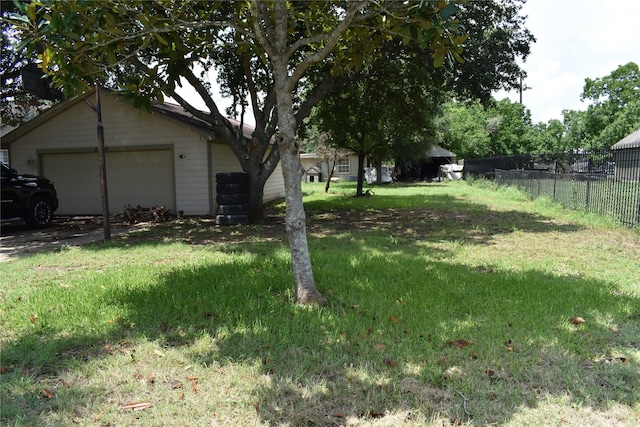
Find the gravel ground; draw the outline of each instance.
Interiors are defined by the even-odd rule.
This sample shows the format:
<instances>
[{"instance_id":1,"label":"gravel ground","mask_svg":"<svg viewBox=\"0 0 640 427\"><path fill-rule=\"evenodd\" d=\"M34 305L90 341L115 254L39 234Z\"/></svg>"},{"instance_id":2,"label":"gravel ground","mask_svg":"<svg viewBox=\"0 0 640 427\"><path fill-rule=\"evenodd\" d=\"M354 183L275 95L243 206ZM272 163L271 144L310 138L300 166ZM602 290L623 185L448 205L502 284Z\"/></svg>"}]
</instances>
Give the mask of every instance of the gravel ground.
<instances>
[{"instance_id":1,"label":"gravel ground","mask_svg":"<svg viewBox=\"0 0 640 427\"><path fill-rule=\"evenodd\" d=\"M0 229L0 263L22 256L39 252L56 250L63 246L79 246L102 241L104 237L104 230L102 224L101 217L56 217L52 226L46 229L34 230L27 227L23 222L3 223ZM121 222L114 222L111 227L111 236L117 236L128 232L132 228Z\"/></svg>"}]
</instances>

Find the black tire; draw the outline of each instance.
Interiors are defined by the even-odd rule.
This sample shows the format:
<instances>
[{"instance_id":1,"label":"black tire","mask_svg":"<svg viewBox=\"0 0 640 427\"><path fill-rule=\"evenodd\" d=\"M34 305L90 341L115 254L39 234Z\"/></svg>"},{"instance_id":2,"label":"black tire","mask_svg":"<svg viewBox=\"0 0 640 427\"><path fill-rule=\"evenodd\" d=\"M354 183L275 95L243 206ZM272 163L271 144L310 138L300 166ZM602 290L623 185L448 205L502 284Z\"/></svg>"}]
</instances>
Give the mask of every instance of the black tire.
<instances>
[{"instance_id":1,"label":"black tire","mask_svg":"<svg viewBox=\"0 0 640 427\"><path fill-rule=\"evenodd\" d=\"M249 204L238 204L236 205L218 205L217 210L217 215L247 215L249 210Z\"/></svg>"},{"instance_id":2,"label":"black tire","mask_svg":"<svg viewBox=\"0 0 640 427\"><path fill-rule=\"evenodd\" d=\"M218 194L241 194L249 192L249 183L218 183L216 186L216 190Z\"/></svg>"},{"instance_id":3,"label":"black tire","mask_svg":"<svg viewBox=\"0 0 640 427\"><path fill-rule=\"evenodd\" d=\"M249 204L249 194L217 194L216 199L216 203L219 205L230 205Z\"/></svg>"},{"instance_id":4,"label":"black tire","mask_svg":"<svg viewBox=\"0 0 640 427\"><path fill-rule=\"evenodd\" d=\"M25 221L30 228L46 228L52 225L53 217L53 207L51 201L44 197L34 196L31 201L28 210L26 214Z\"/></svg>"},{"instance_id":5,"label":"black tire","mask_svg":"<svg viewBox=\"0 0 640 427\"><path fill-rule=\"evenodd\" d=\"M246 173L242 172L222 172L216 174L216 182L222 184L249 183L249 177Z\"/></svg>"},{"instance_id":6,"label":"black tire","mask_svg":"<svg viewBox=\"0 0 640 427\"><path fill-rule=\"evenodd\" d=\"M216 221L217 225L224 226L243 224L248 224L248 215L216 215Z\"/></svg>"}]
</instances>

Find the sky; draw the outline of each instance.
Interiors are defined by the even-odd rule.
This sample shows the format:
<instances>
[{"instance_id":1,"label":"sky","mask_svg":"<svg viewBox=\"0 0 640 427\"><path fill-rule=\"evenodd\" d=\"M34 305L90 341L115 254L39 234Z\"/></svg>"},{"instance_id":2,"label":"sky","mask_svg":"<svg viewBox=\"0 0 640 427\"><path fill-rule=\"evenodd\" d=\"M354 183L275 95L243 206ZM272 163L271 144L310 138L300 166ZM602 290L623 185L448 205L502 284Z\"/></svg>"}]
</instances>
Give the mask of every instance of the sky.
<instances>
[{"instance_id":1,"label":"sky","mask_svg":"<svg viewBox=\"0 0 640 427\"><path fill-rule=\"evenodd\" d=\"M531 47L531 52L526 61L520 64L528 76L523 83L531 88L523 92L523 104L531 111L533 123L546 122L551 119L562 120L562 109L585 110L589 103L579 101L587 77L593 79L607 76L619 66L631 62L640 63L640 0L528 0L520 14L528 16L525 26L533 33L537 40ZM519 94L516 90L510 93L502 91L493 94L496 99L509 98L514 101L519 101Z\"/></svg>"},{"instance_id":2,"label":"sky","mask_svg":"<svg viewBox=\"0 0 640 427\"><path fill-rule=\"evenodd\" d=\"M520 64L527 73L527 77L523 83L528 89L523 92L523 103L531 112L533 122L547 122L551 119L562 120L562 109L585 110L589 104L579 100L587 77L593 79L607 76L619 66L631 62L640 63L640 0L527 0L520 13L528 17L525 25L538 40L531 47L531 52L526 61ZM519 101L519 91L500 91L493 94L499 100L507 97L515 102ZM198 108L207 110L202 102L197 102L193 93L186 93ZM229 100L224 100L216 93L215 100L223 107L230 105ZM253 116L244 118L247 123L254 124ZM215 82L213 75L210 79Z\"/></svg>"}]
</instances>

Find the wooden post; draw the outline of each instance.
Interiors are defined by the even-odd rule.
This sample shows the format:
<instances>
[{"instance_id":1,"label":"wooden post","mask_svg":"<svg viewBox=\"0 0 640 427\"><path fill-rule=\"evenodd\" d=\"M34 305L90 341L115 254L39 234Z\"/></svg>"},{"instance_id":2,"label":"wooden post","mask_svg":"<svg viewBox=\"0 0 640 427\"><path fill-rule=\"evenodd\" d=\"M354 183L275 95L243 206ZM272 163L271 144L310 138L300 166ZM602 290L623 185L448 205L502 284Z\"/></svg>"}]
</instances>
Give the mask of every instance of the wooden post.
<instances>
[{"instance_id":1,"label":"wooden post","mask_svg":"<svg viewBox=\"0 0 640 427\"><path fill-rule=\"evenodd\" d=\"M98 119L98 125L97 129L98 135L98 157L100 181L102 206L103 221L104 239L106 241L111 239L108 199L105 153L104 134L104 130L102 122L101 111L100 88L97 78L95 82L96 90L96 111Z\"/></svg>"}]
</instances>

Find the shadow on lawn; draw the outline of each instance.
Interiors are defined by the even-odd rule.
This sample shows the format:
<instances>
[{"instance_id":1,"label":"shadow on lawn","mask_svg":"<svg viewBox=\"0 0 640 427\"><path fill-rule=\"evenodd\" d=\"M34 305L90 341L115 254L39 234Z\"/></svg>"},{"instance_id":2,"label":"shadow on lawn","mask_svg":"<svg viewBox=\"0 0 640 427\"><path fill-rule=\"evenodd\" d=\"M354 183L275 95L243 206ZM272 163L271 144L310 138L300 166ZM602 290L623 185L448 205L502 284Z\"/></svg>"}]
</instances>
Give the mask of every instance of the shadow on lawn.
<instances>
[{"instance_id":1,"label":"shadow on lawn","mask_svg":"<svg viewBox=\"0 0 640 427\"><path fill-rule=\"evenodd\" d=\"M452 210L431 209L379 210L375 208L321 212L310 206L309 231L323 236L309 240L321 250L313 253L316 278L330 304L320 308L297 307L290 303L291 281L288 261L276 254L282 246L260 241L237 250L250 255L240 269L236 262L173 270L143 293L105 289L104 302L130 308L108 336L87 333L56 339L57 331L44 327L3 346L3 364L21 365L13 356L39 346L39 359L33 361L39 378L53 378L68 361L105 357L104 343L144 337L168 347L179 347L199 366L261 362L262 373L271 377L270 384L256 391L263 420L268 424L313 425L344 425L347 418L388 418L396 424L414 422L418 416L438 416L481 424L504 422L525 406L535 407L542 395L568 395L578 404L604 411L612 401L631 406L640 403L638 361L628 356L639 348L640 315L638 298L617 292L613 284L531 270L519 273L481 270L445 262L441 256L417 262L413 241L459 239L472 244L490 244L494 235L519 230L538 232L580 230L578 225L556 224L543 217L517 212L497 212L453 198L441 197L439 202ZM343 239L342 233L359 229L404 236L405 244L384 255L374 255L356 239ZM28 395L11 398L9 411L23 411L36 420L39 413L68 409L46 399ZM264 237L282 236L282 222L276 219L261 226L226 229L221 236L242 241L243 233L258 232ZM101 399L101 390L73 390L75 399L59 399L71 406ZM206 231L172 233L170 228L158 237L174 236L188 243L207 242ZM189 353L188 348L203 334L215 338L217 346L208 352ZM339 259L321 249L349 245L352 259ZM584 325L570 325L567 319L578 314L588 320ZM21 376L3 377L3 381L17 381L12 388L20 391ZM134 238L126 244L163 244Z\"/></svg>"},{"instance_id":2,"label":"shadow on lawn","mask_svg":"<svg viewBox=\"0 0 640 427\"><path fill-rule=\"evenodd\" d=\"M637 297L616 293L612 284L533 271L517 273L485 271L435 260L419 267L410 251L372 259L365 247L355 257L359 262L322 258L316 266L330 304L320 308L297 307L290 303L290 276L287 261L275 256L273 246L258 243L241 269L234 263L174 270L146 292L105 291L104 303L130 307L127 314L109 336L85 334L63 339L53 338L57 331L43 329L3 347L5 363L20 363L11 355L40 344L40 377L53 377L67 359L86 360L105 356L104 343L145 337L167 347L179 347L199 366L261 362L262 373L271 377L270 385L256 391L263 420L268 424L311 425L343 425L346 418L389 418L399 425L423 414L484 424L506 421L523 406L536 407L540 394L568 395L578 404L604 410L612 401L631 406L640 403L637 360L627 356L639 348L640 313ZM33 414L66 409L46 399L25 397L20 403L23 411ZM76 399L59 401L72 405L101 399L101 390L74 390ZM215 338L217 346L208 352L189 352L189 347L204 334ZM584 325L570 325L567 319L578 314L588 320ZM328 244L345 245L340 237L326 237ZM409 275L424 277L423 284L417 287ZM403 275L397 275L398 266L406 266Z\"/></svg>"}]
</instances>

